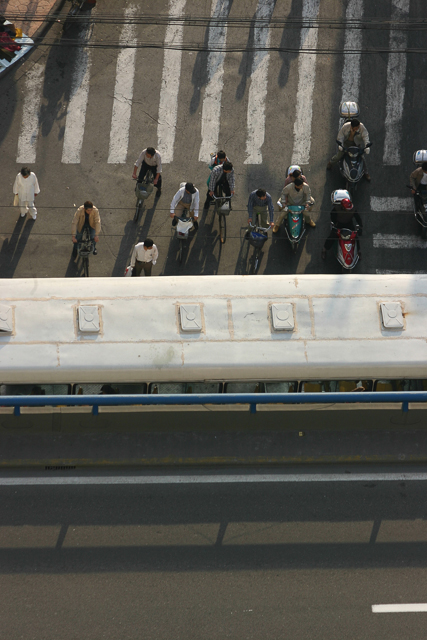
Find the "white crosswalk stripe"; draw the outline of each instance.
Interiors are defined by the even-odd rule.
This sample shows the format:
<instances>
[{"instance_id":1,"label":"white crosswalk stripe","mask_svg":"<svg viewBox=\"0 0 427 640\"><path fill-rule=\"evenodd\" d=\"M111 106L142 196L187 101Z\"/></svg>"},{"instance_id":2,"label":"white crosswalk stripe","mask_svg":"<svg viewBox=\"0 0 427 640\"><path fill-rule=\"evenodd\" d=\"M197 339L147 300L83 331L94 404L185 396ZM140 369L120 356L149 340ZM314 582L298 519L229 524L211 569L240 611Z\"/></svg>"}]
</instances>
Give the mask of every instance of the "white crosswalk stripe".
<instances>
[{"instance_id":1,"label":"white crosswalk stripe","mask_svg":"<svg viewBox=\"0 0 427 640\"><path fill-rule=\"evenodd\" d=\"M23 164L35 163L36 159L36 150L39 127L39 122L40 108L42 93L42 86L44 81L45 65L37 62L28 73L26 78L25 93L21 130L18 142L18 147L17 162Z\"/></svg>"},{"instance_id":2,"label":"white crosswalk stripe","mask_svg":"<svg viewBox=\"0 0 427 640\"><path fill-rule=\"evenodd\" d=\"M255 50L254 52L251 75L251 81L248 100L247 123L246 158L243 164L262 164L262 148L265 137L265 105L267 94L269 55L267 50ZM270 46L270 30L269 25L262 24L254 28L254 46L259 49ZM270 21L275 7L275 0L259 0L255 17L256 21L261 19Z\"/></svg>"},{"instance_id":3,"label":"white crosswalk stripe","mask_svg":"<svg viewBox=\"0 0 427 640\"><path fill-rule=\"evenodd\" d=\"M71 93L68 105L63 145L62 159L62 163L69 164L80 164L85 126L85 121L89 92L90 69L92 60L91 49L84 47L84 43L89 40L92 32L92 25L82 27L79 35L82 45L77 50L72 80Z\"/></svg>"},{"instance_id":4,"label":"white crosswalk stripe","mask_svg":"<svg viewBox=\"0 0 427 640\"><path fill-rule=\"evenodd\" d=\"M135 70L136 49L129 46L136 43L136 28L135 24L129 23L125 23L122 30L120 38L120 43L127 46L119 51L117 62L116 75L116 79L110 136L108 163L126 163L128 146ZM138 7L131 5L125 11L125 18L130 20L136 13Z\"/></svg>"},{"instance_id":5,"label":"white crosswalk stripe","mask_svg":"<svg viewBox=\"0 0 427 640\"><path fill-rule=\"evenodd\" d=\"M226 22L222 24L215 23L209 29L208 47L210 52L208 56L207 68L208 74L208 80L205 90L202 111L202 119L201 126L202 140L199 153L199 161L206 162L209 158L209 154L217 148L219 136L222 94L223 86L225 52L219 50L215 50L226 46L227 29ZM213 0L211 14L213 18L226 18L230 10L230 0Z\"/></svg>"},{"instance_id":6,"label":"white crosswalk stripe","mask_svg":"<svg viewBox=\"0 0 427 640\"><path fill-rule=\"evenodd\" d=\"M390 234L373 234L373 244L374 248L401 249L427 249L427 241L417 236L413 236Z\"/></svg>"},{"instance_id":7,"label":"white crosswalk stripe","mask_svg":"<svg viewBox=\"0 0 427 640\"><path fill-rule=\"evenodd\" d=\"M164 51L164 58L161 87L157 135L158 135L158 143L157 147L161 154L163 165L173 161L178 108L178 95L180 83L182 51L178 49L166 49ZM166 29L165 46L182 46L184 25L171 22ZM184 15L186 0L169 0L169 15L172 20Z\"/></svg>"},{"instance_id":8,"label":"white crosswalk stripe","mask_svg":"<svg viewBox=\"0 0 427 640\"><path fill-rule=\"evenodd\" d=\"M399 166L401 162L400 159L400 151L402 136L402 127L403 109L405 93L405 86L407 58L405 53L390 52L388 57L387 78L386 114L385 125L385 136L383 162L387 166ZM390 49L404 49L407 45L407 31L391 30L390 35ZM392 0L392 18L395 19L405 17L409 14L410 0Z\"/></svg>"},{"instance_id":9,"label":"white crosswalk stripe","mask_svg":"<svg viewBox=\"0 0 427 640\"><path fill-rule=\"evenodd\" d=\"M344 62L342 76L342 93L341 102L350 101L359 102L361 53L357 53L345 54L346 51L360 51L362 46L362 30L351 26L352 21L359 20L363 17L363 10L364 0L350 0L347 7L346 14L346 22L350 24L348 25L345 32L344 51Z\"/></svg>"},{"instance_id":10,"label":"white crosswalk stripe","mask_svg":"<svg viewBox=\"0 0 427 640\"><path fill-rule=\"evenodd\" d=\"M370 204L372 211L380 212L384 212L401 211L401 212L413 210L413 200L410 198L388 197L378 197L372 196L370 199Z\"/></svg>"}]
</instances>

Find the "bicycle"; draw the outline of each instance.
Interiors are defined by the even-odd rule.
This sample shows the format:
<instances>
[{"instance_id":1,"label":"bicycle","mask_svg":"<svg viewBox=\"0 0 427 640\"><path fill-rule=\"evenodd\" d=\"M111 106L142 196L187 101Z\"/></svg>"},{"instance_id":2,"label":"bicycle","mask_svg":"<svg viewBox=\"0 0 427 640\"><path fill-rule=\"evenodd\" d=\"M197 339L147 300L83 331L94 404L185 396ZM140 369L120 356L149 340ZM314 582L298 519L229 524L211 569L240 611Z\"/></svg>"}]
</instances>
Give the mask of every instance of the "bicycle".
<instances>
[{"instance_id":1,"label":"bicycle","mask_svg":"<svg viewBox=\"0 0 427 640\"><path fill-rule=\"evenodd\" d=\"M221 243L225 243L226 239L226 218L229 214L232 209L231 204L231 200L232 196L224 196L223 194L221 185L218 185L215 190L218 195L214 195L212 196L215 202L214 214L217 213L219 221L220 239Z\"/></svg>"},{"instance_id":2,"label":"bicycle","mask_svg":"<svg viewBox=\"0 0 427 640\"><path fill-rule=\"evenodd\" d=\"M94 248L94 244L90 237L90 230L86 225L83 229L82 238L78 245L78 254L82 259L83 273L84 277L89 277L89 255L93 252Z\"/></svg>"},{"instance_id":3,"label":"bicycle","mask_svg":"<svg viewBox=\"0 0 427 640\"><path fill-rule=\"evenodd\" d=\"M249 244L255 248L255 251L253 257L253 266L252 273L256 274L259 266L261 255L262 249L268 237L267 233L270 227L266 228L262 227L257 224L249 224L248 227L249 227L245 235L245 239L249 241Z\"/></svg>"},{"instance_id":4,"label":"bicycle","mask_svg":"<svg viewBox=\"0 0 427 640\"><path fill-rule=\"evenodd\" d=\"M180 264L182 264L183 257L184 251L184 246L186 246L190 231L194 225L194 221L189 215L183 214L183 216L177 219L177 223L175 227L175 233L177 238L179 242L179 246L178 259Z\"/></svg>"},{"instance_id":5,"label":"bicycle","mask_svg":"<svg viewBox=\"0 0 427 640\"><path fill-rule=\"evenodd\" d=\"M147 171L142 182L137 182L135 189L136 199L137 197L135 212L133 222L137 223L141 213L144 201L150 196L154 188L153 183L154 179L153 175L151 171Z\"/></svg>"}]
</instances>

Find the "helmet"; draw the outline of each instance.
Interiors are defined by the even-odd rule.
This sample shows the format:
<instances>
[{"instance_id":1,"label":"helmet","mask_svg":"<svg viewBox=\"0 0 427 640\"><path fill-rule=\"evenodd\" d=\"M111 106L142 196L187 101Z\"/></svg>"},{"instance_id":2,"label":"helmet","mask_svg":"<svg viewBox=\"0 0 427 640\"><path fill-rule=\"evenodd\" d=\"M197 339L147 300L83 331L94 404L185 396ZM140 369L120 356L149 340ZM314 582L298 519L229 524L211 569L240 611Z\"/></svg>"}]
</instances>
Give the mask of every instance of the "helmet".
<instances>
[{"instance_id":1,"label":"helmet","mask_svg":"<svg viewBox=\"0 0 427 640\"><path fill-rule=\"evenodd\" d=\"M341 203L342 207L349 210L353 208L353 205L350 200L351 199L345 198L341 200Z\"/></svg>"},{"instance_id":2,"label":"helmet","mask_svg":"<svg viewBox=\"0 0 427 640\"><path fill-rule=\"evenodd\" d=\"M339 113L342 118L350 119L358 117L360 113L359 106L356 102L352 101L346 101L341 103L339 109Z\"/></svg>"},{"instance_id":3,"label":"helmet","mask_svg":"<svg viewBox=\"0 0 427 640\"><path fill-rule=\"evenodd\" d=\"M300 171L302 174L302 170L300 166L298 165L290 165L287 171L287 176L288 176L294 172L296 170Z\"/></svg>"},{"instance_id":4,"label":"helmet","mask_svg":"<svg viewBox=\"0 0 427 640\"><path fill-rule=\"evenodd\" d=\"M351 197L348 191L343 189L339 189L334 191L333 191L331 195L331 200L334 205L340 204L340 202L344 199L349 199L351 202Z\"/></svg>"}]
</instances>

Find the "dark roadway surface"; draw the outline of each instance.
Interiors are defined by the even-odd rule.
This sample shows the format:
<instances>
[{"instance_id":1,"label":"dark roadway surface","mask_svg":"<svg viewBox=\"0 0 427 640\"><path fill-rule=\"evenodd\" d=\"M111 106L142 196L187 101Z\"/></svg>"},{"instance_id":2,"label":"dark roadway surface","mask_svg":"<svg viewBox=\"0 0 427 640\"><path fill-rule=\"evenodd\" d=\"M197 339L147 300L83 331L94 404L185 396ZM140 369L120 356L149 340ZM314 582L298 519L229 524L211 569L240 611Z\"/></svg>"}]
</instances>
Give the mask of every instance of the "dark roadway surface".
<instances>
[{"instance_id":1,"label":"dark roadway surface","mask_svg":"<svg viewBox=\"0 0 427 640\"><path fill-rule=\"evenodd\" d=\"M175 239L171 240L169 204L181 180L191 180L200 187L202 203L208 171L205 164L198 160L203 92L206 81L206 54L187 51L183 53L174 162L164 167L164 190L157 205L152 197L138 227L133 224L134 197L131 177L133 163L143 147L157 142L157 119L163 61L162 49L138 49L129 145L126 165L107 165L107 159L117 57L117 49L93 49L89 96L81 164L61 165L66 108L69 100L72 72L77 49L61 44L62 26L55 23L46 36L45 44L33 50L24 63L1 80L0 111L0 157L3 171L0 183L1 220L0 229L0 274L4 277L78 276L80 267L71 260L70 223L75 207L89 197L100 209L103 225L98 256L91 259L91 276L122 276L134 243L150 235L159 246L160 256L153 275L247 273L252 252L242 238L248 192L263 185L277 200L291 156L297 85L297 54L271 52L267 101L267 123L262 165L244 165L246 138L246 120L251 54L226 53L219 144L225 147L236 168L236 194L234 209L228 221L228 237L225 246L219 246L218 221L213 219L212 209L201 220L200 229L192 241L183 267L177 264ZM407 183L415 150L426 146L425 123L427 54L408 54L400 167L383 167L387 53L362 56L360 102L362 118L374 143L368 160L373 183L362 183L355 199L364 220L363 257L358 273L375 273L377 269L415 272L425 270L425 249L373 249L373 237L376 232L419 237L419 228L410 212L375 213L370 210L370 196L408 197ZM296 256L292 256L283 228L278 238L270 239L265 246L260 273L335 273L340 270L332 254L324 263L319 256L329 229L330 193L343 184L336 169L330 173L325 170L327 160L335 150L341 89L343 30L319 30L319 48L337 47L338 55L318 55L313 107L313 120L310 164L303 167L316 201L313 213L318 228L309 231ZM26 74L36 62L46 65L36 163L32 166L39 179L42 191L37 201L39 212L37 222L17 220L19 214L12 207L12 184L17 171L17 142L21 126ZM95 24L92 38L98 43L119 38L121 25ZM271 45L298 46L299 32L272 28ZM319 17L339 19L345 15L345 4L337 0L322 0ZM390 17L390 0L379 0L365 5L365 18ZM137 25L137 38L163 42L166 27ZM364 31L364 46L388 47L388 30ZM254 16L256 1L241 0L232 4L230 18ZM288 0L277 4L273 17L299 16L302 4ZM210 0L187 0L187 14L206 17L212 8ZM92 12L93 20L105 13L121 14L125 3L105 0ZM205 42L207 27L184 28L184 42ZM253 36L248 28L229 30L229 40L245 47ZM167 14L167 0L143 2L145 14ZM427 18L425 0L412 0L409 18ZM410 31L408 47L421 48L425 43L423 32ZM66 37L77 37L79 32L70 30Z\"/></svg>"},{"instance_id":2,"label":"dark roadway surface","mask_svg":"<svg viewBox=\"0 0 427 640\"><path fill-rule=\"evenodd\" d=\"M164 640L257 639L344 640L358 638L389 640L425 637L426 619L424 613L372 614L372 604L426 602L427 532L425 482L357 482L125 486L17 486L0 488L0 589L0 638L34 640L93 638Z\"/></svg>"}]
</instances>

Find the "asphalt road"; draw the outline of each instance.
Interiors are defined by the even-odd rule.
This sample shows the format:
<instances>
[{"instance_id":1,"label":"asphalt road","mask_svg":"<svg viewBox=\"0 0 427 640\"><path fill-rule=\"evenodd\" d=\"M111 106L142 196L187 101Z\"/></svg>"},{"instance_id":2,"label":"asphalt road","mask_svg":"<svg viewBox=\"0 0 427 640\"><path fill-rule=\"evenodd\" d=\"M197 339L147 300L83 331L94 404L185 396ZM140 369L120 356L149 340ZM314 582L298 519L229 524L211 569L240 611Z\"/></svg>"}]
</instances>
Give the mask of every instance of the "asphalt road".
<instances>
[{"instance_id":1,"label":"asphalt road","mask_svg":"<svg viewBox=\"0 0 427 640\"><path fill-rule=\"evenodd\" d=\"M224 42L224 30L207 21L184 26L181 35L184 46L179 73L173 73L176 56L165 64L179 84L175 129L173 123L175 102L162 95L165 55L162 44L172 36L166 21L132 26L101 21L108 15L122 19L124 10L133 11L126 3L106 0L93 11L90 26L72 27L64 37L61 24L54 24L44 40L17 69L1 79L0 107L1 173L0 274L4 277L76 276L81 268L71 258L70 222L76 206L90 198L100 209L103 227L98 256L91 258L91 276L122 276L134 243L150 235L159 247L160 257L153 275L247 273L252 251L243 240L248 192L263 185L276 199L281 189L286 168L297 152L317 203L312 211L318 227L309 231L296 256L292 256L283 231L265 244L260 273L335 273L339 267L331 253L325 263L319 258L324 239L329 233L330 192L343 184L337 170L325 172L327 160L335 151L339 106L344 84L344 69L352 54L344 55L346 30L325 28L301 31L301 25L288 28L302 13L328 21L343 19L354 5L366 22L361 37L362 48L383 48L383 53L361 55L358 94L362 119L374 143L368 159L372 182L361 184L355 200L364 220L363 257L358 273L424 271L426 247L412 214L404 211L401 199L408 198L407 183L414 151L425 146L426 54L409 53L390 60L387 49L424 47L423 31L391 33L385 28L372 29L372 19L393 17L390 0L366 3L319 0L294 1L246 0L213 4L217 14L229 19L226 44L243 50L216 55L187 49L195 44ZM236 198L228 224L226 245L221 246L212 210L204 216L180 268L176 259L177 241L172 237L168 212L171 199L182 180L192 180L200 189L203 203L208 156L200 162L201 147L206 146L206 129L215 119L220 112L218 147L224 147L236 167ZM174 156L164 166L164 189L158 204L151 197L139 225L134 225L133 163L144 146L163 144L158 131L166 142L165 153ZM12 182L22 164L28 164L37 173L42 191L37 200L39 219L22 221L12 205ZM169 5L193 18L209 17L212 7L210 0L175 0ZM402 1L402 19L426 19L427 8L423 0ZM265 30L232 21L262 15L284 22ZM143 14L168 18L167 0L146 0ZM308 67L299 66L306 54L297 55L302 39L311 47L316 34L315 49L332 53L319 53ZM110 162L112 121L121 135L112 136L124 149L124 160ZM156 43L158 48L137 48L135 58L118 58L132 38L141 43ZM291 50L254 54L252 48L268 41L273 46ZM374 211L372 198L394 198L385 211ZM85 50L71 45L85 40L99 46ZM255 134L250 134L248 110L256 123ZM211 88L217 109L208 109ZM259 146L262 159L247 156ZM128 129L126 111L114 111L130 105ZM316 71L310 94L311 70ZM396 237L404 236L403 244L396 244ZM295 133L300 118L304 126ZM352 38L361 32L353 29ZM354 71L349 80L359 77Z\"/></svg>"},{"instance_id":2,"label":"asphalt road","mask_svg":"<svg viewBox=\"0 0 427 640\"><path fill-rule=\"evenodd\" d=\"M425 482L409 481L390 482L366 481L356 482L257 483L114 486L1 486L0 560L1 620L0 637L9 640L91 637L95 640L102 638L191 639L204 638L334 640L375 637L379 640L425 637L425 613L372 613L372 604L426 603L426 526Z\"/></svg>"}]
</instances>

